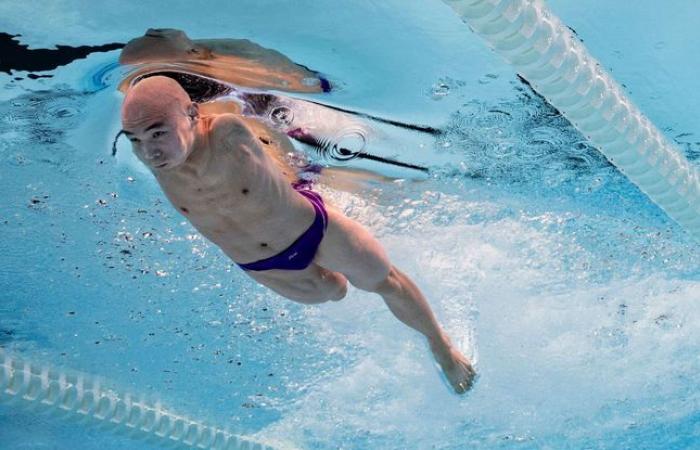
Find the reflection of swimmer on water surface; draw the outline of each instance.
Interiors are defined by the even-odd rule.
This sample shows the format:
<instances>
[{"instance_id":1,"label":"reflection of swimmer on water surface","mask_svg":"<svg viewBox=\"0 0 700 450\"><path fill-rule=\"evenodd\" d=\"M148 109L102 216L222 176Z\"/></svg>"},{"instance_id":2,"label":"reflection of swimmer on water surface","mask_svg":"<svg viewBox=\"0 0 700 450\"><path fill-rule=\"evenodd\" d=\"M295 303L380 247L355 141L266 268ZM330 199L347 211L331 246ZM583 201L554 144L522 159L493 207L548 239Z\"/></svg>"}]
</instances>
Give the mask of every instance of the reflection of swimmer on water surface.
<instances>
[{"instance_id":1,"label":"reflection of swimmer on water surface","mask_svg":"<svg viewBox=\"0 0 700 450\"><path fill-rule=\"evenodd\" d=\"M330 90L330 83L315 72L293 62L279 52L262 47L246 39L219 39L191 40L183 31L172 29L148 29L144 36L130 41L123 50L118 61L122 64L133 65L155 64L160 66L173 63L179 70L202 75L243 88L266 89L303 93L326 92Z\"/></svg>"},{"instance_id":2,"label":"reflection of swimmer on water surface","mask_svg":"<svg viewBox=\"0 0 700 450\"><path fill-rule=\"evenodd\" d=\"M271 90L293 94L309 94L329 92L332 85L322 75L292 61L278 52L263 47L244 39L190 40L183 31L169 29L161 30L149 29L144 36L130 41L121 53L120 63L135 66L133 70L119 86L123 92L140 79L156 75L168 76L178 82L196 103L222 103L225 111L259 120L281 132L305 148L309 148L326 160L338 163L356 158L405 169L422 174L428 170L419 165L398 161L394 157L374 154L365 148L370 140L374 151L379 141L388 141L379 126L389 126L435 136L441 132L433 128L402 123L307 100L267 93Z\"/></svg>"}]
</instances>

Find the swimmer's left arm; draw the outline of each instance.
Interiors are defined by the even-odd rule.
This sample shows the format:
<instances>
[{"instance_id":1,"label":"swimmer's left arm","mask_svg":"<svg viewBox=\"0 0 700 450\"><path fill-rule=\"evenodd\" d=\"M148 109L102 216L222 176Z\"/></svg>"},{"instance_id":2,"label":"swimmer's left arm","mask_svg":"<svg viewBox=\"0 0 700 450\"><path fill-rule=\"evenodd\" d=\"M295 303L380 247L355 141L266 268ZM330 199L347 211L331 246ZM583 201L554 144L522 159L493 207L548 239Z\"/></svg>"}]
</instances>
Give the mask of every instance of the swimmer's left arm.
<instances>
[{"instance_id":1,"label":"swimmer's left arm","mask_svg":"<svg viewBox=\"0 0 700 450\"><path fill-rule=\"evenodd\" d=\"M208 49L215 55L231 56L239 58L245 62L249 67L237 66L238 70L246 71L246 69L258 71L262 78L278 79L278 85L273 87L285 91L313 93L318 92L328 92L331 88L329 81L318 73L302 65L294 63L291 59L276 50L265 48L256 43L246 39L204 39L193 41L199 45Z\"/></svg>"},{"instance_id":2,"label":"swimmer's left arm","mask_svg":"<svg viewBox=\"0 0 700 450\"><path fill-rule=\"evenodd\" d=\"M173 62L178 62L183 70L240 86L294 92L314 93L330 91L331 87L327 79L316 72L294 62L279 52L265 48L246 39L214 39L192 40L181 30L171 29L148 29L144 36L131 40L123 49L119 58L120 64L137 65L149 63L166 65ZM135 71L124 79L119 88L122 92L126 92L134 78L143 72Z\"/></svg>"}]
</instances>

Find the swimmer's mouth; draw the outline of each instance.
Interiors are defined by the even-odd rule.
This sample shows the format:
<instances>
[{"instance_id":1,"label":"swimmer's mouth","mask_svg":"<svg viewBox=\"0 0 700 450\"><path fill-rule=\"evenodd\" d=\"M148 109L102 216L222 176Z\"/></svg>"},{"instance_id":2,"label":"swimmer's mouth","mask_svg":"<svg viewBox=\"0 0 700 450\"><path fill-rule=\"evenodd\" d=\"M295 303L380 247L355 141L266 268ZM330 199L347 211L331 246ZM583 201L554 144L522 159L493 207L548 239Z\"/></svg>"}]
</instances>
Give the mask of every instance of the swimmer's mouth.
<instances>
[{"instance_id":1,"label":"swimmer's mouth","mask_svg":"<svg viewBox=\"0 0 700 450\"><path fill-rule=\"evenodd\" d=\"M164 168L168 163L167 162L160 164L154 167L159 169L161 168Z\"/></svg>"}]
</instances>

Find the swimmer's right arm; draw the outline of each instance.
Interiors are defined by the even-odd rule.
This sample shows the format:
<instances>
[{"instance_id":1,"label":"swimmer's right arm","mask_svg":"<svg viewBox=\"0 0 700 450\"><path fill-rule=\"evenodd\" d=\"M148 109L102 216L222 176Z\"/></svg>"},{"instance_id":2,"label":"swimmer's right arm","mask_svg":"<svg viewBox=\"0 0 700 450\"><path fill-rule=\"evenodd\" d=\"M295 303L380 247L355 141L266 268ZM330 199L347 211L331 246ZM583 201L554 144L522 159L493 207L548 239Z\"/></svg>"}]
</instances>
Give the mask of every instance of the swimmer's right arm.
<instances>
[{"instance_id":1,"label":"swimmer's right arm","mask_svg":"<svg viewBox=\"0 0 700 450\"><path fill-rule=\"evenodd\" d=\"M270 152L263 146L264 142L259 137L255 135L246 121L235 115L231 114L223 114L216 117L211 124L212 130L213 142L216 146L224 151L231 151L239 153L242 158L247 158L248 156L263 162L264 167L267 169L277 168L279 172L291 182L295 179L292 175L293 171L286 162L283 155L278 152Z\"/></svg>"}]
</instances>

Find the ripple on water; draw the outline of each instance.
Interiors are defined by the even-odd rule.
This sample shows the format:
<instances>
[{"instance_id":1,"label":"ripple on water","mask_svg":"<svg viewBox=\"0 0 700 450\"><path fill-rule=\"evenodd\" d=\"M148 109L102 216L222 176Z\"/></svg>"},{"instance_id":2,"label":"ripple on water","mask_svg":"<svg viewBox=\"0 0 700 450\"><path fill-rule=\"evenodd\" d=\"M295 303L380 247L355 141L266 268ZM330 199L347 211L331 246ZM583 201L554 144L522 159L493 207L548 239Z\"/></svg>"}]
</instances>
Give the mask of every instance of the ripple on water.
<instances>
[{"instance_id":1,"label":"ripple on water","mask_svg":"<svg viewBox=\"0 0 700 450\"><path fill-rule=\"evenodd\" d=\"M596 149L589 145L576 129L552 107L533 93L520 86L516 89L521 92L515 100L492 104L471 100L453 114L440 141L436 143L437 151L443 152L448 151L460 158L459 165L468 168L465 175L482 177L493 180L501 180L506 183L535 183L545 186L555 186L578 179L583 175L600 174L599 179L611 173L604 169L611 166ZM443 142L450 142L449 148L444 146Z\"/></svg>"},{"instance_id":2,"label":"ripple on water","mask_svg":"<svg viewBox=\"0 0 700 450\"><path fill-rule=\"evenodd\" d=\"M8 101L0 103L0 131L22 131L26 132L37 131L41 134L54 131L61 132L66 129L77 127L81 120L81 111L84 100L81 93L70 91L62 91L39 91L27 93Z\"/></svg>"},{"instance_id":3,"label":"ripple on water","mask_svg":"<svg viewBox=\"0 0 700 450\"><path fill-rule=\"evenodd\" d=\"M426 93L432 100L437 101L441 100L449 95L453 92L464 86L466 83L461 80L456 80L450 77L444 77L437 80Z\"/></svg>"}]
</instances>

